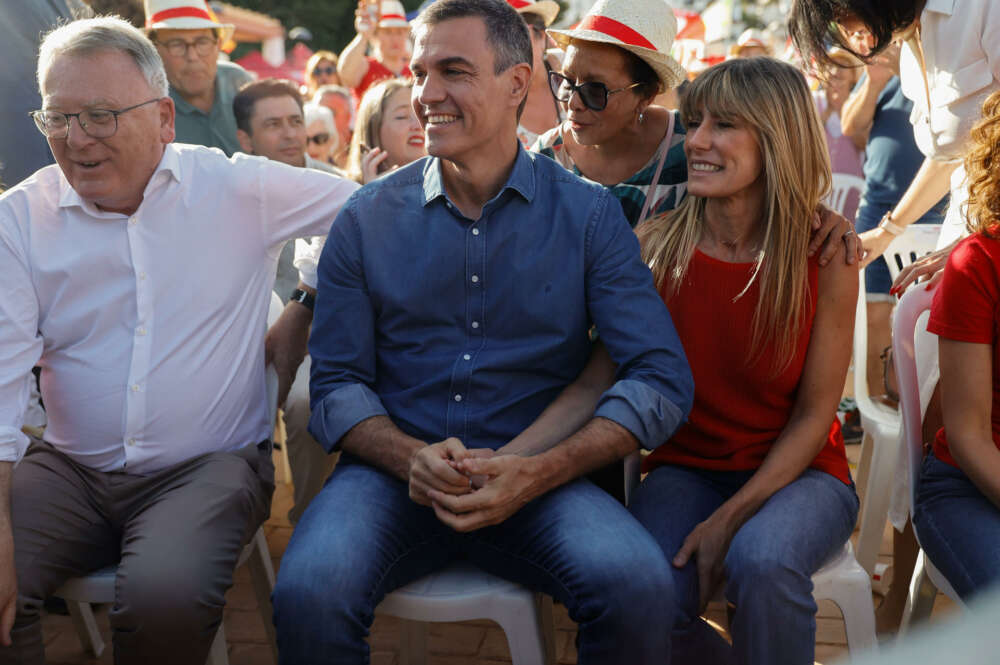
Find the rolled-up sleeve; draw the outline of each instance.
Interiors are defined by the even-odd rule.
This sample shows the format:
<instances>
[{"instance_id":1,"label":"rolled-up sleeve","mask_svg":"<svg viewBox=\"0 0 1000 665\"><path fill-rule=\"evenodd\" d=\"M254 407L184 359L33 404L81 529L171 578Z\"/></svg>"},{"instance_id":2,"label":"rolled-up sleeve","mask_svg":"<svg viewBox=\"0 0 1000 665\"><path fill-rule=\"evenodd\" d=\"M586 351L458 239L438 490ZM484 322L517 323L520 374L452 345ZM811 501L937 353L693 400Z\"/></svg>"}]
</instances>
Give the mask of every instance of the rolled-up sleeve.
<instances>
[{"instance_id":1,"label":"rolled-up sleeve","mask_svg":"<svg viewBox=\"0 0 1000 665\"><path fill-rule=\"evenodd\" d=\"M20 459L28 445L28 438L20 431L29 395L28 375L41 355L43 344L38 329L39 306L23 254L18 248L17 243L0 228L0 263L3 267L4 285L0 292L0 356L3 360L0 370L0 462L14 462ZM0 208L0 226L3 225L4 210Z\"/></svg>"},{"instance_id":2,"label":"rolled-up sleeve","mask_svg":"<svg viewBox=\"0 0 1000 665\"><path fill-rule=\"evenodd\" d=\"M644 448L651 449L665 442L686 419L692 405L694 390L693 379L681 343L666 307L656 290L649 269L641 260L638 241L629 226L616 199L607 194L597 201L587 230L586 249L587 301L590 314L609 353L618 366L616 382L599 400L594 416L610 419L629 430Z\"/></svg>"},{"instance_id":3,"label":"rolled-up sleeve","mask_svg":"<svg viewBox=\"0 0 1000 665\"><path fill-rule=\"evenodd\" d=\"M375 380L375 314L365 280L357 213L357 196L353 196L335 219L319 261L317 295L309 347L312 362L310 379L311 413L309 431L327 451L337 450L344 434L364 420L387 412L373 388Z\"/></svg>"}]
</instances>

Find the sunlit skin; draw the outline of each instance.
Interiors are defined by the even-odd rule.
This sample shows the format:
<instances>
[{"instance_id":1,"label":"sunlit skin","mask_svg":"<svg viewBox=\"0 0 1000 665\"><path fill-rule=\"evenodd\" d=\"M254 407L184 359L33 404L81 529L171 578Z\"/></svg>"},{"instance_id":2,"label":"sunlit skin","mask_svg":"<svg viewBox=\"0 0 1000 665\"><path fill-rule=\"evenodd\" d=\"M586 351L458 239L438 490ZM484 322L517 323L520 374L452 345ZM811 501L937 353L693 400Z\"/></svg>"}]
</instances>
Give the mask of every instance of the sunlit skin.
<instances>
[{"instance_id":1,"label":"sunlit skin","mask_svg":"<svg viewBox=\"0 0 1000 665\"><path fill-rule=\"evenodd\" d=\"M836 25L845 41L850 44L856 53L862 56L870 55L875 44L875 38L871 33L868 25L855 15L849 14L839 19ZM892 42L902 42L912 37L919 26L919 19L892 34Z\"/></svg>"},{"instance_id":2,"label":"sunlit skin","mask_svg":"<svg viewBox=\"0 0 1000 665\"><path fill-rule=\"evenodd\" d=\"M319 103L324 106L330 109L334 116L334 120L340 139L340 146L344 146L349 145L351 137L350 123L351 117L349 104L352 103L344 97L338 94L324 94Z\"/></svg>"},{"instance_id":3,"label":"sunlit skin","mask_svg":"<svg viewBox=\"0 0 1000 665\"><path fill-rule=\"evenodd\" d=\"M398 72L405 66L408 53L408 41L410 32L408 28L398 27L396 28L379 28L374 32L373 45L378 51L380 61L392 70Z\"/></svg>"},{"instance_id":4,"label":"sunlit skin","mask_svg":"<svg viewBox=\"0 0 1000 665\"><path fill-rule=\"evenodd\" d=\"M385 110L379 134L379 145L388 155L384 163L385 167L402 166L426 155L424 133L410 102L410 88L400 88L391 94L385 105Z\"/></svg>"},{"instance_id":5,"label":"sunlit skin","mask_svg":"<svg viewBox=\"0 0 1000 665\"><path fill-rule=\"evenodd\" d=\"M334 150L338 147L336 133L330 134L326 125L322 120L315 120L306 127L306 133L307 137L312 137L327 133L329 137L325 142L318 144L314 141L308 141L306 149L310 157L319 161L328 162Z\"/></svg>"},{"instance_id":6,"label":"sunlit skin","mask_svg":"<svg viewBox=\"0 0 1000 665\"><path fill-rule=\"evenodd\" d=\"M300 167L305 166L305 159L307 136L302 110L291 96L283 95L261 98L255 103L249 120L250 132L237 129L237 137L244 152L261 156L293 166Z\"/></svg>"},{"instance_id":7,"label":"sunlit skin","mask_svg":"<svg viewBox=\"0 0 1000 665\"><path fill-rule=\"evenodd\" d=\"M310 74L313 82L313 90L321 86L331 84L336 85L340 85L340 80L337 74L336 65L328 59L321 59L314 68ZM326 73L328 70L333 70L329 73Z\"/></svg>"},{"instance_id":8,"label":"sunlit skin","mask_svg":"<svg viewBox=\"0 0 1000 665\"><path fill-rule=\"evenodd\" d=\"M196 39L205 37L216 39L215 31L208 29L177 30L171 29L156 30L155 43L163 61L170 85L184 100L205 112L210 111L214 101L215 79L217 71L218 45L207 55L201 57L193 47L189 47L183 57L172 56L163 45L171 40L180 39L192 45Z\"/></svg>"},{"instance_id":9,"label":"sunlit skin","mask_svg":"<svg viewBox=\"0 0 1000 665\"><path fill-rule=\"evenodd\" d=\"M764 190L763 175L763 158L756 136L742 121L718 118L703 109L699 117L695 117L688 123L684 147L688 165L688 192L693 195L713 199L732 199L742 197L757 199L762 198Z\"/></svg>"},{"instance_id":10,"label":"sunlit skin","mask_svg":"<svg viewBox=\"0 0 1000 665\"><path fill-rule=\"evenodd\" d=\"M158 101L126 112L118 116L116 133L109 138L95 139L85 133L75 118L71 120L66 139L48 139L53 156L72 187L81 197L105 211L132 214L141 203L146 185L161 160L165 144L174 140L174 106L168 96ZM110 50L86 55L56 57L42 82L42 109L74 113L87 109L122 109L158 97L130 55Z\"/></svg>"},{"instance_id":11,"label":"sunlit skin","mask_svg":"<svg viewBox=\"0 0 1000 665\"><path fill-rule=\"evenodd\" d=\"M766 56L770 55L768 50L766 47L757 45L749 45L741 48L738 53L737 57L742 58L749 58L753 57Z\"/></svg>"},{"instance_id":12,"label":"sunlit skin","mask_svg":"<svg viewBox=\"0 0 1000 665\"><path fill-rule=\"evenodd\" d=\"M510 119L497 109L497 100L506 100L516 86L527 85L530 72L527 64L513 66L499 75L494 74L494 57L491 50L482 46L487 43L485 27L481 19L469 17L448 20L418 33L413 59L410 66L414 76L412 97L414 110L425 133L428 153L459 165L475 164L511 153L517 146L503 143L513 128L503 126ZM513 80L515 74L525 80Z\"/></svg>"}]
</instances>

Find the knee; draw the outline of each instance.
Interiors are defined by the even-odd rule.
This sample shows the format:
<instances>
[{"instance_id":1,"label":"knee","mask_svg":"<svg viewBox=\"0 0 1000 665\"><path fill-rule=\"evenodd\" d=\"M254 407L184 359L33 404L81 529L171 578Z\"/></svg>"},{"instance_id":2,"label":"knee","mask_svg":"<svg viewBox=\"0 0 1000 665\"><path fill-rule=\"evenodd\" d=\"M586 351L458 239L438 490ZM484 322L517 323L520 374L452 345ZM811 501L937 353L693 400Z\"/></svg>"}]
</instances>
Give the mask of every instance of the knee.
<instances>
[{"instance_id":1,"label":"knee","mask_svg":"<svg viewBox=\"0 0 1000 665\"><path fill-rule=\"evenodd\" d=\"M672 625L675 612L675 586L668 563L656 543L649 539L648 547L637 547L627 550L627 554L592 561L586 574L595 595L593 608L599 608L605 619L627 628L644 625L653 617L659 625Z\"/></svg>"},{"instance_id":2,"label":"knee","mask_svg":"<svg viewBox=\"0 0 1000 665\"><path fill-rule=\"evenodd\" d=\"M139 630L155 636L159 643L169 643L175 640L188 640L195 636L213 635L222 619L226 591L232 583L231 575L224 579L213 579L202 571L186 569L182 572L172 571L147 571L133 566L126 571L119 571L116 606L112 613L116 629Z\"/></svg>"},{"instance_id":3,"label":"knee","mask_svg":"<svg viewBox=\"0 0 1000 665\"><path fill-rule=\"evenodd\" d=\"M729 596L735 593L740 599L755 598L760 602L785 602L803 595L811 597L812 585L810 574L795 564L793 553L779 551L765 544L758 547L744 547L737 550L731 550L726 559L725 566ZM735 601L739 604L738 598L730 597Z\"/></svg>"}]
</instances>

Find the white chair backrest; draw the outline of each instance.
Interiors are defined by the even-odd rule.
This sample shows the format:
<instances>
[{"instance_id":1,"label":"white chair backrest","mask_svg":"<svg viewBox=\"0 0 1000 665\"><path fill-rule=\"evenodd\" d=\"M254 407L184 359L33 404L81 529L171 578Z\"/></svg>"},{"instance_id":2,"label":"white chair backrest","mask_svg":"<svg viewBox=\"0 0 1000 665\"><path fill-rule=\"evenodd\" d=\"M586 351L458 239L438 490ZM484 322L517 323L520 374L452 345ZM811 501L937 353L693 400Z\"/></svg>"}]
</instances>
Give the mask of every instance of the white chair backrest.
<instances>
[{"instance_id":1,"label":"white chair backrest","mask_svg":"<svg viewBox=\"0 0 1000 665\"><path fill-rule=\"evenodd\" d=\"M893 240L889 245L883 256L888 265L890 276L894 280L904 268L935 249L941 229L941 224L910 224L906 228L904 233Z\"/></svg>"},{"instance_id":2,"label":"white chair backrest","mask_svg":"<svg viewBox=\"0 0 1000 665\"><path fill-rule=\"evenodd\" d=\"M833 210L853 221L865 186L865 181L861 178L853 175L840 173L833 173L832 178L832 187L831 192L826 201L827 205Z\"/></svg>"},{"instance_id":3,"label":"white chair backrest","mask_svg":"<svg viewBox=\"0 0 1000 665\"><path fill-rule=\"evenodd\" d=\"M270 364L265 368L266 376L266 389L270 428L269 432L273 435L277 414L278 386L278 377L275 368ZM272 326L284 309L284 305L276 292L272 291L267 322L268 327Z\"/></svg>"},{"instance_id":4,"label":"white chair backrest","mask_svg":"<svg viewBox=\"0 0 1000 665\"><path fill-rule=\"evenodd\" d=\"M928 291L923 286L919 285L908 290L902 297L894 315L893 328L893 356L900 398L900 410L902 423L901 432L903 439L903 457L909 479L911 507L915 495L916 481L923 455L922 418L915 346L915 331L919 316L931 307L935 291Z\"/></svg>"}]
</instances>

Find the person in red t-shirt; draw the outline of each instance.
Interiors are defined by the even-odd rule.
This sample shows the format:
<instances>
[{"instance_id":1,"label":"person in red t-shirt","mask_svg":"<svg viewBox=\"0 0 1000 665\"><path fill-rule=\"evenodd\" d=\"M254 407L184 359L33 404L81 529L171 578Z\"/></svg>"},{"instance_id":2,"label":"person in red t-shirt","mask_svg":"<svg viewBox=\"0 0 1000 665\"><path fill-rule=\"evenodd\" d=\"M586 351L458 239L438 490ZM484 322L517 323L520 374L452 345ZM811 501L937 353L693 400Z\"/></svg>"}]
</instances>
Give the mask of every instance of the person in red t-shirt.
<instances>
[{"instance_id":1,"label":"person in red t-shirt","mask_svg":"<svg viewBox=\"0 0 1000 665\"><path fill-rule=\"evenodd\" d=\"M848 367L858 284L858 268L836 259L823 266L808 251L813 212L832 183L825 139L803 74L771 58L736 59L711 68L694 81L682 101L681 116L687 131L688 195L678 208L637 227L642 249L683 343L695 381L695 402L688 422L644 460L647 476L633 495L630 511L652 534L673 566L673 592L679 619L672 629L672 662L811 663L814 655L816 610L810 576L843 547L855 524L858 506L836 414ZM572 421L608 384L615 371L615 362L599 346L585 372L522 437L545 437L554 420ZM724 581L726 598L735 605L731 646L698 616Z\"/></svg>"},{"instance_id":2,"label":"person in red t-shirt","mask_svg":"<svg viewBox=\"0 0 1000 665\"><path fill-rule=\"evenodd\" d=\"M917 490L913 524L922 548L964 600L1000 580L1000 358L996 355L1000 327L1000 177L996 170L996 153L1000 140L1000 93L993 93L983 105L983 121L974 129L966 165L970 186L968 225L971 236L960 242L951 254L933 302L928 330L939 336L940 379L944 427L938 433L931 453L925 458Z\"/></svg>"},{"instance_id":3,"label":"person in red t-shirt","mask_svg":"<svg viewBox=\"0 0 1000 665\"><path fill-rule=\"evenodd\" d=\"M340 55L337 66L342 85L351 89L356 108L365 92L372 84L388 78L398 77L409 78L411 73L408 67L410 30L402 3L396 0L359 0L355 21L356 35ZM370 45L371 55L365 54Z\"/></svg>"}]
</instances>

